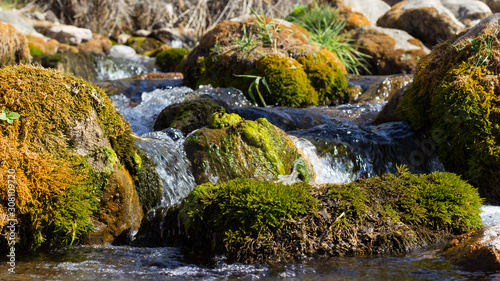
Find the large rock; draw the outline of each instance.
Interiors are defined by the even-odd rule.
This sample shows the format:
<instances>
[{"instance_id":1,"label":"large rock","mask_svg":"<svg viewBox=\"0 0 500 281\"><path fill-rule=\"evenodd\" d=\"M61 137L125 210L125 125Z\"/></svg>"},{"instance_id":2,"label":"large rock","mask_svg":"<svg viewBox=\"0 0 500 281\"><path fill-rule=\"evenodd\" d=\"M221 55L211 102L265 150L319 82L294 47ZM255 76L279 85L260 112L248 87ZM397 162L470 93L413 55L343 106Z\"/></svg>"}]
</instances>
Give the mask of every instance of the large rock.
<instances>
[{"instance_id":1,"label":"large rock","mask_svg":"<svg viewBox=\"0 0 500 281\"><path fill-rule=\"evenodd\" d=\"M426 44L431 46L441 42L462 31L466 26L454 17L452 12L443 6L439 0L406 0L395 5L384 15L377 21L377 25L382 27L400 29L404 30L413 36L419 39Z\"/></svg>"},{"instance_id":2,"label":"large rock","mask_svg":"<svg viewBox=\"0 0 500 281\"><path fill-rule=\"evenodd\" d=\"M259 35L264 33L259 26L257 18L249 18L238 22L223 21L208 32L201 38L198 46L186 57L183 70L186 84L194 89L201 85L210 84L215 87L233 87L241 90L256 103L269 105L298 106L314 105L320 103L334 104L343 103L348 98L344 90L347 85L343 64L339 62L336 56L325 49L321 50L307 40L307 31L284 20L265 18L271 28L266 36ZM263 87L259 87L262 98L258 96L257 89L251 84L256 82L257 77L265 78L270 91Z\"/></svg>"},{"instance_id":3,"label":"large rock","mask_svg":"<svg viewBox=\"0 0 500 281\"><path fill-rule=\"evenodd\" d=\"M51 69L27 65L12 66L0 69L0 103L9 113L16 112L21 116L10 123L4 121L0 122L0 155L2 159L2 170L10 170L17 180L16 193L16 211L17 227L21 244L16 244L16 250L36 249L41 246L59 247L71 244L87 233L86 241L94 243L111 243L120 240L137 229L143 212L137 194L138 190L151 188L152 181L141 182L144 175L153 171L134 144L129 125L114 108L112 103L102 90L82 80ZM6 194L1 196L0 217L8 215ZM0 183L4 186L8 186L7 177L1 176ZM0 239L0 246L3 250L7 244L5 239ZM3 222L0 227L5 229ZM98 214L105 214L105 218Z\"/></svg>"},{"instance_id":4,"label":"large rock","mask_svg":"<svg viewBox=\"0 0 500 281\"><path fill-rule=\"evenodd\" d=\"M2 11L4 10L0 11L0 21L7 24L12 24L18 32L20 32L27 35L29 34L40 37L44 37L44 36L36 31L31 24L22 17L10 11Z\"/></svg>"},{"instance_id":5,"label":"large rock","mask_svg":"<svg viewBox=\"0 0 500 281\"><path fill-rule=\"evenodd\" d=\"M58 40L59 42L74 45L78 45L84 42L89 42L92 38L92 32L90 29L80 28L74 26L66 25L53 25L48 31L46 35L51 38Z\"/></svg>"},{"instance_id":6,"label":"large rock","mask_svg":"<svg viewBox=\"0 0 500 281\"><path fill-rule=\"evenodd\" d=\"M17 31L12 25L0 23L0 67L17 64L25 63L29 63L31 58L27 40L25 36Z\"/></svg>"},{"instance_id":7,"label":"large rock","mask_svg":"<svg viewBox=\"0 0 500 281\"><path fill-rule=\"evenodd\" d=\"M429 53L429 50L417 39L402 30L377 27L364 27L356 32L353 36L354 44L360 46L359 50L371 57L366 59L368 63L367 67L373 75L382 75L404 73L411 73L418 60Z\"/></svg>"},{"instance_id":8,"label":"large rock","mask_svg":"<svg viewBox=\"0 0 500 281\"><path fill-rule=\"evenodd\" d=\"M391 9L391 6L381 0L371 0L368 6L365 0L342 0L347 4L355 11L360 12L368 18L372 23L376 23L379 18L387 12L387 11Z\"/></svg>"},{"instance_id":9,"label":"large rock","mask_svg":"<svg viewBox=\"0 0 500 281\"><path fill-rule=\"evenodd\" d=\"M443 249L443 253L452 263L465 268L468 270L475 270L496 272L500 271L500 225L494 225L475 232L464 234L454 239Z\"/></svg>"},{"instance_id":10,"label":"large rock","mask_svg":"<svg viewBox=\"0 0 500 281\"><path fill-rule=\"evenodd\" d=\"M197 183L201 184L207 182L224 182L231 179L245 177L263 180L278 180L279 176L291 175L294 171L301 180L308 181L314 179L312 168L305 157L301 155L289 137L282 131L263 118L252 121L243 120L238 114L226 114L214 113L208 128L202 128L187 138L184 144L188 159L192 162L193 174Z\"/></svg>"},{"instance_id":11,"label":"large rock","mask_svg":"<svg viewBox=\"0 0 500 281\"><path fill-rule=\"evenodd\" d=\"M345 31L349 31L365 26L370 26L375 24L375 22L371 22L364 14L358 11L353 9L350 5L345 2L347 1L339 0L326 0L326 2L337 9L339 13L339 18L347 23L344 28Z\"/></svg>"},{"instance_id":12,"label":"large rock","mask_svg":"<svg viewBox=\"0 0 500 281\"><path fill-rule=\"evenodd\" d=\"M213 113L223 113L230 112L229 106L222 100L210 98L199 98L192 101L187 101L177 104L170 105L160 112L156 119L153 127L156 132L170 127L181 130L184 135L187 135L195 130L209 125Z\"/></svg>"},{"instance_id":13,"label":"large rock","mask_svg":"<svg viewBox=\"0 0 500 281\"><path fill-rule=\"evenodd\" d=\"M483 2L487 4L494 14L495 13L500 12L500 0L480 0Z\"/></svg>"},{"instance_id":14,"label":"large rock","mask_svg":"<svg viewBox=\"0 0 500 281\"><path fill-rule=\"evenodd\" d=\"M112 43L110 39L100 34L96 34L94 33L91 40L86 42L83 42L77 46L81 53L82 52L85 53L89 53L101 55L107 55L112 46Z\"/></svg>"},{"instance_id":15,"label":"large rock","mask_svg":"<svg viewBox=\"0 0 500 281\"><path fill-rule=\"evenodd\" d=\"M500 203L500 131L498 125L500 121L500 107L498 103L499 71L500 56L496 47L500 28L500 14L495 14L485 19L465 33L435 47L428 56L421 58L417 66L413 82L405 93L399 107L399 115L403 120L408 121L413 128L424 132L434 140L439 157L447 170L458 173L479 189L481 196L491 203Z\"/></svg>"},{"instance_id":16,"label":"large rock","mask_svg":"<svg viewBox=\"0 0 500 281\"><path fill-rule=\"evenodd\" d=\"M158 210L157 216L152 212L142 226L150 231L140 231L138 244L150 246L165 246L178 243L196 251L202 250L215 255L225 255L230 261L249 262L271 262L309 258L351 255L364 255L410 251L434 243L443 242L453 235L481 228L480 211L481 199L474 188L454 174L437 172L426 175L414 175L401 168L396 175L388 174L341 185L333 184L318 187L302 183L287 185L244 179L236 179L216 186L209 183L197 186L180 205L169 209Z\"/></svg>"},{"instance_id":17,"label":"large rock","mask_svg":"<svg viewBox=\"0 0 500 281\"><path fill-rule=\"evenodd\" d=\"M492 13L491 9L484 3L478 0L441 0L442 5L451 11L458 20L469 26L478 23L475 21L481 20L493 14Z\"/></svg>"}]
</instances>

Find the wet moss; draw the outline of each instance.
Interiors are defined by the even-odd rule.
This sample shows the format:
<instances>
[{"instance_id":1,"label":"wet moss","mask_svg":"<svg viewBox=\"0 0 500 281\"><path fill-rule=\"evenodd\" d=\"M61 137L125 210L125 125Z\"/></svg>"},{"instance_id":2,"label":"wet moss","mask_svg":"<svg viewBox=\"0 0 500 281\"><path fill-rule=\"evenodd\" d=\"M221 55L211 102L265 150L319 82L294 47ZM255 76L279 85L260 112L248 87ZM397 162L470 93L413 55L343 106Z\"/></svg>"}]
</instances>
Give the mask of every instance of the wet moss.
<instances>
[{"instance_id":1,"label":"wet moss","mask_svg":"<svg viewBox=\"0 0 500 281\"><path fill-rule=\"evenodd\" d=\"M271 93L262 90L263 97L267 104L294 107L298 107L308 105L314 105L318 103L318 94L314 88L312 87L304 70L298 62L290 58L273 55L269 55L257 61L257 71L265 77L269 86Z\"/></svg>"},{"instance_id":2,"label":"wet moss","mask_svg":"<svg viewBox=\"0 0 500 281\"><path fill-rule=\"evenodd\" d=\"M486 28L480 32L475 31L472 37L463 36L460 41L453 37L449 42L437 46L430 55L422 58L419 62L414 80L405 93L398 108L398 114L401 119L409 122L414 129L422 131L431 136L436 145L438 154L446 169L460 174L478 188L480 193L490 203L500 203L500 129L499 125L500 119L498 101L498 81L500 54L497 50L494 37L497 33ZM489 48L487 43L490 39L493 45Z\"/></svg>"},{"instance_id":3,"label":"wet moss","mask_svg":"<svg viewBox=\"0 0 500 281\"><path fill-rule=\"evenodd\" d=\"M318 93L318 99L321 103L332 104L341 104L350 101L346 91L347 85L347 79L344 73L338 64L321 53L319 53L315 56L309 55L297 58L297 60L302 66L312 86Z\"/></svg>"},{"instance_id":4,"label":"wet moss","mask_svg":"<svg viewBox=\"0 0 500 281\"><path fill-rule=\"evenodd\" d=\"M179 206L178 218L184 230L188 245L194 249L203 249L213 254L225 254L231 261L248 262L264 262L323 256L356 255L408 251L447 239L452 236L481 228L480 209L482 200L475 189L455 174L438 172L426 175L414 175L402 167L397 174L389 174L342 185L331 184L317 188L305 183L289 185L244 179L236 179L216 186L208 183L196 187Z\"/></svg>"},{"instance_id":5,"label":"wet moss","mask_svg":"<svg viewBox=\"0 0 500 281\"><path fill-rule=\"evenodd\" d=\"M98 201L107 182L107 178L113 171L114 163L120 162L127 166L132 174L134 170L133 157L137 151L134 145L129 125L117 111L105 93L100 89L78 78L50 69L27 65L12 66L0 69L0 103L11 112L17 112L22 116L11 124L0 122L0 155L3 155L0 166L3 171L15 171L16 180L16 216L21 237L16 246L19 251L33 249L43 246L55 247L70 244L81 235L92 230L91 218L98 205ZM7 196L8 179L4 172L0 179L0 217L4 218L8 213ZM6 240L1 238L0 245L3 250L6 245ZM4 231L6 221L0 220L0 226ZM90 132L93 137L89 137L81 131Z\"/></svg>"},{"instance_id":6,"label":"wet moss","mask_svg":"<svg viewBox=\"0 0 500 281\"><path fill-rule=\"evenodd\" d=\"M294 170L294 163L301 157L293 143L286 134L263 118L252 121L245 120L236 114L223 114L213 113L209 128L202 128L189 137L184 144L189 159L193 166L193 174L198 184L212 180L223 181L243 177L272 180L277 180L279 175L290 175ZM311 178L309 175L313 174L311 167L306 165L309 171L308 175L303 175L303 178Z\"/></svg>"},{"instance_id":7,"label":"wet moss","mask_svg":"<svg viewBox=\"0 0 500 281\"><path fill-rule=\"evenodd\" d=\"M177 68L181 63L184 57L190 53L189 49L177 48L170 48L162 51L156 55L156 64L162 72L172 72L177 70Z\"/></svg>"}]
</instances>

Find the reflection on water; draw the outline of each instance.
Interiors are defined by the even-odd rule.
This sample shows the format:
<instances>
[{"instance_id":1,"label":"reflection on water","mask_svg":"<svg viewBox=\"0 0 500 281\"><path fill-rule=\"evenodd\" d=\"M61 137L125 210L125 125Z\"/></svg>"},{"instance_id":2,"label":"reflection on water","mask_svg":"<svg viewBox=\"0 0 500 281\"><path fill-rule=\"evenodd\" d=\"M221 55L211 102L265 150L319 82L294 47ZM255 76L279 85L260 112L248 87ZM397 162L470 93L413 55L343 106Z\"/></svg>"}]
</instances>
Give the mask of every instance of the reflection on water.
<instances>
[{"instance_id":1,"label":"reflection on water","mask_svg":"<svg viewBox=\"0 0 500 281\"><path fill-rule=\"evenodd\" d=\"M0 280L123 280L314 280L498 280L500 274L463 271L451 265L437 255L435 250L430 250L397 256L377 256L368 258L352 257L341 257L286 264L226 264L222 258L213 261L205 262L195 258L186 256L177 248L141 248L110 246L103 247L77 247L69 250L59 251L27 257L19 257L15 275L9 275L5 263L0 263Z\"/></svg>"}]
</instances>

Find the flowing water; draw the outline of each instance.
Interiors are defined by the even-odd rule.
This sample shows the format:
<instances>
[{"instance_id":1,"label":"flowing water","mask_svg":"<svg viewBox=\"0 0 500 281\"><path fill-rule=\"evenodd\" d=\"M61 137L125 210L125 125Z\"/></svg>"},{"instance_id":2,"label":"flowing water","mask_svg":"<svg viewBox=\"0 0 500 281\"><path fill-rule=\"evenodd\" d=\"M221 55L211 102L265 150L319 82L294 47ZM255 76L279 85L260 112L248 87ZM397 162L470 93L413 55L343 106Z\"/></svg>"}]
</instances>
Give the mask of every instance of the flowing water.
<instances>
[{"instance_id":1,"label":"flowing water","mask_svg":"<svg viewBox=\"0 0 500 281\"><path fill-rule=\"evenodd\" d=\"M233 107L233 111L245 118L253 120L264 117L289 134L296 146L307 155L314 167L318 183L349 182L363 176L368 177L395 171L397 165L406 164L412 172L425 173L444 169L435 154L434 146L425 136L415 134L405 122L398 122L375 125L370 122L382 108L392 84L386 82L388 78L375 78L367 77L358 82L362 87L380 93L374 98L363 98L365 102L334 107L313 107L302 109L276 107L260 108L253 107L238 90L230 89L214 89L207 87L194 91L186 87L169 87L142 93L140 105L135 106L126 95L111 96L115 105L130 123L137 138L137 144L157 165L156 169L162 181L164 193L161 205L168 206L180 201L196 186L182 143L186 139L180 131L172 129L153 133L153 121L160 111L168 105L201 96L210 95L223 99ZM438 254L437 246L410 253L367 257L341 257L290 263L266 264L227 264L223 256L210 260L191 256L178 248L167 247L149 248L122 246L76 247L16 258L16 275L8 275L6 263L0 263L0 280L198 280L414 280L500 280L500 274L464 271L450 264ZM103 59L102 80L119 78L144 66L126 65L124 72L117 66L115 72L109 71L111 63ZM500 224L500 209L494 206L485 206L482 219L487 224ZM372 80L383 81L382 88L362 84ZM407 84L403 78L400 86Z\"/></svg>"}]
</instances>

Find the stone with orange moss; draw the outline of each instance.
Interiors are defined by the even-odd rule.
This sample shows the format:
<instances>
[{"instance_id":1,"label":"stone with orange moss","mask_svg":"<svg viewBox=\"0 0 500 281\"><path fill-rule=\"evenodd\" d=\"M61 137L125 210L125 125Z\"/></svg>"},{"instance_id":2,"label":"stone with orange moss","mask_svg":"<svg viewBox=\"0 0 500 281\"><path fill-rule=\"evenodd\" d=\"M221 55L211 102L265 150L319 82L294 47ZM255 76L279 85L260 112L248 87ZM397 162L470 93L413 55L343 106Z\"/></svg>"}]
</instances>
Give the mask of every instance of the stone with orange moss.
<instances>
[{"instance_id":1,"label":"stone with orange moss","mask_svg":"<svg viewBox=\"0 0 500 281\"><path fill-rule=\"evenodd\" d=\"M367 67L373 75L381 75L405 73L411 73L418 60L430 52L421 42L404 31L392 29L376 27L366 27L357 31L352 37L355 45L360 46L359 50L371 57L366 59L368 63Z\"/></svg>"},{"instance_id":2,"label":"stone with orange moss","mask_svg":"<svg viewBox=\"0 0 500 281\"><path fill-rule=\"evenodd\" d=\"M112 46L112 43L110 39L103 35L94 33L91 40L87 42L82 42L79 46L78 44L78 49L80 52L97 54L100 55L106 55L109 51Z\"/></svg>"},{"instance_id":3,"label":"stone with orange moss","mask_svg":"<svg viewBox=\"0 0 500 281\"><path fill-rule=\"evenodd\" d=\"M0 67L24 63L29 63L31 58L27 40L25 36L21 33L16 30L11 24L4 24L0 22Z\"/></svg>"},{"instance_id":4,"label":"stone with orange moss","mask_svg":"<svg viewBox=\"0 0 500 281\"><path fill-rule=\"evenodd\" d=\"M377 21L377 26L389 28L400 29L419 39L429 47L441 42L464 30L465 25L455 18L452 12L447 9L438 1L403 1L393 6L390 10Z\"/></svg>"},{"instance_id":5,"label":"stone with orange moss","mask_svg":"<svg viewBox=\"0 0 500 281\"><path fill-rule=\"evenodd\" d=\"M135 145L129 125L115 109L107 96L101 89L78 78L54 70L32 65L19 65L0 68L0 104L10 112L16 112L21 116L10 124L4 121L0 122L0 156L5 160L0 162L1 171L11 170L18 180L16 203L19 234L16 248L19 252L44 247L61 247L72 244L94 230L94 241L101 243L113 243L125 237L138 228L143 211L141 207L147 202L139 194L145 194L154 180L144 181L144 173L155 173ZM7 193L8 179L3 172L0 178L0 216L7 214ZM0 238L0 251L4 251L8 241ZM106 219L97 215L97 211L106 215ZM6 228L3 223L0 228Z\"/></svg>"},{"instance_id":6,"label":"stone with orange moss","mask_svg":"<svg viewBox=\"0 0 500 281\"><path fill-rule=\"evenodd\" d=\"M270 28L266 33L259 25L256 18L248 18L237 21L224 21L220 23L202 37L199 44L184 60L183 70L186 84L191 87L196 88L200 85L210 84L215 87L233 87L241 90L256 103L263 105L262 99L258 97L255 89L250 93L249 89L256 77L264 77L270 86L270 94L264 86L260 90L264 100L269 99L269 104L287 106L304 106L314 104L322 101L314 98L318 94L313 92L318 91L309 79L307 69L318 69L314 67L303 68L301 63L297 61L299 57L307 60L314 64L318 63L328 68L332 75L323 77L329 79L322 84L329 84L341 81L338 87L329 87L337 92L327 92L328 97L341 97L341 99L332 98L327 101L335 104L343 101L346 77L344 65L338 61L333 53L319 48L311 44L308 40L309 35L303 28L283 20L264 18ZM266 63L260 63L269 56L285 58L289 63L280 64L283 69L278 70ZM273 86L280 84L295 84L294 80L303 86L297 87L292 90ZM281 103L273 97L290 95L280 101L293 100L298 101L291 103ZM297 98L293 96L310 92L310 99ZM274 75L279 72L289 73L285 75ZM306 81L301 81L304 76ZM281 61L275 58L276 62ZM323 83L315 83L319 85Z\"/></svg>"},{"instance_id":7,"label":"stone with orange moss","mask_svg":"<svg viewBox=\"0 0 500 281\"><path fill-rule=\"evenodd\" d=\"M461 235L457 237L448 243L443 250L443 255L449 259L452 263L463 267L468 270L495 271L500 271L500 225L493 225L480 230Z\"/></svg>"},{"instance_id":8,"label":"stone with orange moss","mask_svg":"<svg viewBox=\"0 0 500 281\"><path fill-rule=\"evenodd\" d=\"M366 26L370 26L375 23L373 23L364 15L361 12L353 10L350 5L346 4L343 0L322 0L321 2L327 3L332 6L338 9L339 13L339 18L347 22L344 29L346 31L356 30L355 29Z\"/></svg>"}]
</instances>

